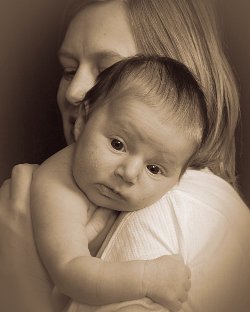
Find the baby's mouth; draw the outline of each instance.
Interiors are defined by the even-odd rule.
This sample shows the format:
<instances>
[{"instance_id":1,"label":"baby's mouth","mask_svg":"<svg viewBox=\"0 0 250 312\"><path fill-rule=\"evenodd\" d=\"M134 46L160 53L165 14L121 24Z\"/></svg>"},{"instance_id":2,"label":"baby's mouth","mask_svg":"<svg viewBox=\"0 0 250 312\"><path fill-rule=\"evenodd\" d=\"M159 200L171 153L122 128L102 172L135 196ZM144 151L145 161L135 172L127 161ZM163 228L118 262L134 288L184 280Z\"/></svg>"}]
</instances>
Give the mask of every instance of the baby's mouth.
<instances>
[{"instance_id":1,"label":"baby's mouth","mask_svg":"<svg viewBox=\"0 0 250 312\"><path fill-rule=\"evenodd\" d=\"M124 200L125 198L121 195L123 194L121 194L112 188L108 186L99 184L98 187L98 188L102 195L109 198L114 199Z\"/></svg>"}]
</instances>

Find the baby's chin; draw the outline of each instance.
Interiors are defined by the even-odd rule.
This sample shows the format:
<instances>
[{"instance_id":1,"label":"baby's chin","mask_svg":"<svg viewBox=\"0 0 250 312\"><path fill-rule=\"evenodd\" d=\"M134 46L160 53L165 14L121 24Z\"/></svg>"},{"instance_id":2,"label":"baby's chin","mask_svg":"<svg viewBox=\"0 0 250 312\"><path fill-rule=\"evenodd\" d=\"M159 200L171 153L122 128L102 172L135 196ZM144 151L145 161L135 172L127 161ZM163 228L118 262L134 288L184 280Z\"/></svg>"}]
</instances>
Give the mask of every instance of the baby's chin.
<instances>
[{"instance_id":1,"label":"baby's chin","mask_svg":"<svg viewBox=\"0 0 250 312\"><path fill-rule=\"evenodd\" d=\"M97 197L89 196L85 193L85 194L88 198L94 205L98 207L102 207L107 209L112 210L123 212L130 212L142 209L145 207L140 207L132 205L127 201L120 200L122 201L116 200L100 198L98 195Z\"/></svg>"},{"instance_id":2,"label":"baby's chin","mask_svg":"<svg viewBox=\"0 0 250 312\"><path fill-rule=\"evenodd\" d=\"M129 212L138 211L142 209L147 207L149 205L144 205L144 206L137 204L132 204L128 202L126 203L121 203L123 204L119 206L116 210L123 212Z\"/></svg>"}]
</instances>

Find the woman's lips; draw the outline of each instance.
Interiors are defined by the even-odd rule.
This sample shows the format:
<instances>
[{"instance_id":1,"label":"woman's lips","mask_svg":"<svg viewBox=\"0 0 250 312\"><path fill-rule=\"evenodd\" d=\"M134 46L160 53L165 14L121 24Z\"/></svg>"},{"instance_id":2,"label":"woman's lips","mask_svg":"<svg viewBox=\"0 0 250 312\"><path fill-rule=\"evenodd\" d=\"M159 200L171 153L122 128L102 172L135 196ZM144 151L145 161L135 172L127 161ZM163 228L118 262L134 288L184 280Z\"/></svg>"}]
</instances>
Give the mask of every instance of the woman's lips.
<instances>
[{"instance_id":1,"label":"woman's lips","mask_svg":"<svg viewBox=\"0 0 250 312\"><path fill-rule=\"evenodd\" d=\"M74 132L75 126L76 118L71 116L72 117L69 117L68 121L70 132L69 130L71 141L74 142L75 140L75 136Z\"/></svg>"},{"instance_id":2,"label":"woman's lips","mask_svg":"<svg viewBox=\"0 0 250 312\"><path fill-rule=\"evenodd\" d=\"M75 117L71 116L69 118L69 122L73 127L75 125L76 119Z\"/></svg>"}]
</instances>

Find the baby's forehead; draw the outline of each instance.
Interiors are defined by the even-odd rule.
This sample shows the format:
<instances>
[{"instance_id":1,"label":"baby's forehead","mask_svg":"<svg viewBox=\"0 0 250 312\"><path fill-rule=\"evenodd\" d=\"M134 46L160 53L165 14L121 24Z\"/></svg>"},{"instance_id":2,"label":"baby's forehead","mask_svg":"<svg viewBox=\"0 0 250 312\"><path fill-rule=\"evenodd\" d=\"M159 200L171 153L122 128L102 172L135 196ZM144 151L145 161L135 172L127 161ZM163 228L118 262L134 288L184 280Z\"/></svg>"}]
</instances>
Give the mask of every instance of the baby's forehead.
<instances>
[{"instance_id":1,"label":"baby's forehead","mask_svg":"<svg viewBox=\"0 0 250 312\"><path fill-rule=\"evenodd\" d=\"M188 139L184 130L180 128L176 121L169 118L168 122L162 122L161 114L156 107L149 106L140 100L132 97L126 97L120 98L118 97L109 103L107 107L105 119L106 123L104 127L106 133L110 136L116 137L125 141L128 146L132 150L140 151L140 153L145 153L147 159L153 159L157 158L160 162L171 164L178 164L182 163L184 155L193 150L193 142Z\"/></svg>"},{"instance_id":2,"label":"baby's forehead","mask_svg":"<svg viewBox=\"0 0 250 312\"><path fill-rule=\"evenodd\" d=\"M112 124L116 126L117 129L120 128L126 132L127 134L136 135L142 140L145 141L149 138L149 134L157 133L157 129L161 129L162 132L166 127L170 128L172 127L177 128L177 124L176 119L171 117L171 113L167 112L166 108L160 109L158 105L154 105L147 100L143 97L137 96L133 94L125 92L121 96L118 94L111 97L106 101L107 109L107 114L108 118Z\"/></svg>"},{"instance_id":3,"label":"baby's forehead","mask_svg":"<svg viewBox=\"0 0 250 312\"><path fill-rule=\"evenodd\" d=\"M148 93L143 94L134 90L130 88L125 88L123 89L119 88L119 90L114 90L108 95L106 97L103 102L104 105L108 105L111 114L117 112L117 117L120 116L126 117L128 113L132 121L133 117L133 113L139 110L140 114L136 117L144 120L146 112L145 110L150 111L150 115L157 117L157 123L165 123L169 119L175 120L175 115L171 107L170 103L165 99L163 104L162 99L158 97Z\"/></svg>"},{"instance_id":4,"label":"baby's forehead","mask_svg":"<svg viewBox=\"0 0 250 312\"><path fill-rule=\"evenodd\" d=\"M140 115L143 120L143 114L146 112L142 109L145 108L150 109L152 114L154 114L154 110L152 106L150 105L149 101L137 93L133 92L132 91L127 89L123 90L113 91L110 95L106 97L105 102L104 104L108 105L110 111L114 112L112 113L117 113L116 117L120 117L121 116L126 117L126 114L132 114L130 117L133 117L133 111L134 112L138 110L142 110Z\"/></svg>"}]
</instances>

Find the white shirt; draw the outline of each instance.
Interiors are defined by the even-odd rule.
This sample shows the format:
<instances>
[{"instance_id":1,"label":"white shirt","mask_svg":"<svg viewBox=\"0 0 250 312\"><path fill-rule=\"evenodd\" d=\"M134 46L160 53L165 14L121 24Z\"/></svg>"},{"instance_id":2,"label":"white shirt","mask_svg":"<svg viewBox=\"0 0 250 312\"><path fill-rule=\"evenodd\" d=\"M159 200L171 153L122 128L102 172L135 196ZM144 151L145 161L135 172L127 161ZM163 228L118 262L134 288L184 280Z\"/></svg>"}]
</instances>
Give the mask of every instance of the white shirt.
<instances>
[{"instance_id":1,"label":"white shirt","mask_svg":"<svg viewBox=\"0 0 250 312\"><path fill-rule=\"evenodd\" d=\"M191 288L187 302L183 304L182 312L245 312L250 311L250 215L249 210L234 189L227 183L207 170L199 171L187 170L179 183L156 203L147 208L135 212L121 213L101 249L99 256L107 261L121 261L139 259L151 259L167 254L181 254L185 262L191 269ZM147 298L99 307L83 305L73 302L66 312L107 312L118 311L124 306L130 305L129 311L140 311L141 306L147 307L149 311L168 311Z\"/></svg>"}]
</instances>

